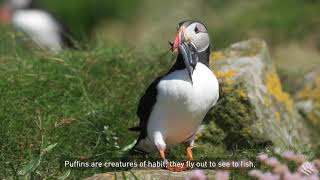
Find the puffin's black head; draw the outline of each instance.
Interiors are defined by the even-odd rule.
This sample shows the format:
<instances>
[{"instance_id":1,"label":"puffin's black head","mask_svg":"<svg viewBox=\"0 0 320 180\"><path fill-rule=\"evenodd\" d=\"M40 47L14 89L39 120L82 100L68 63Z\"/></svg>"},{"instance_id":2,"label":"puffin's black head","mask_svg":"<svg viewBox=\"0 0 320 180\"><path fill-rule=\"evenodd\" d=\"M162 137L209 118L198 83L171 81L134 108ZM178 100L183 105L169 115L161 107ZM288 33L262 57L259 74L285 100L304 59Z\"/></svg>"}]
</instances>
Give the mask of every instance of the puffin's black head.
<instances>
[{"instance_id":1,"label":"puffin's black head","mask_svg":"<svg viewBox=\"0 0 320 180\"><path fill-rule=\"evenodd\" d=\"M177 29L177 34L173 43L171 43L172 47L172 51L178 51L178 53L182 55L186 68L188 71L191 81L192 79L192 74L195 67L199 60L199 58L201 58L207 56L209 57L210 50L209 37L207 29L204 24L198 21L184 21L180 23L179 22ZM204 52L205 56L200 56L200 54L203 54Z\"/></svg>"},{"instance_id":2,"label":"puffin's black head","mask_svg":"<svg viewBox=\"0 0 320 180\"><path fill-rule=\"evenodd\" d=\"M34 3L34 1L32 0L7 0L0 8L0 22L3 23L7 24L8 23L12 20L11 19L13 11L21 9L25 9L33 7Z\"/></svg>"},{"instance_id":3,"label":"puffin's black head","mask_svg":"<svg viewBox=\"0 0 320 180\"><path fill-rule=\"evenodd\" d=\"M7 3L10 8L14 10L17 9L25 9L31 7L34 2L32 1L34 0L7 0Z\"/></svg>"}]
</instances>

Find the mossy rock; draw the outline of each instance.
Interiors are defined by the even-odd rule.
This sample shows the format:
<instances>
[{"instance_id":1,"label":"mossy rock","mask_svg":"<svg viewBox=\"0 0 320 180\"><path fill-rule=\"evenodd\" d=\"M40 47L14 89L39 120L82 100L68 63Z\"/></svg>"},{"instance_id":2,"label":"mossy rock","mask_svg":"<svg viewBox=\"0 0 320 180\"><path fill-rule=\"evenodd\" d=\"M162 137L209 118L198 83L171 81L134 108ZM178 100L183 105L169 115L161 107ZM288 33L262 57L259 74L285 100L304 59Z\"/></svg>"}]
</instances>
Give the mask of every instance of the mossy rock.
<instances>
[{"instance_id":1,"label":"mossy rock","mask_svg":"<svg viewBox=\"0 0 320 180\"><path fill-rule=\"evenodd\" d=\"M211 68L218 78L220 86L220 98L218 103L208 115L205 122L208 124L202 134L210 133L210 127L212 127L212 123L216 123L216 128L222 129L221 135L223 135L223 143L229 148L244 148L261 146L274 145L275 150L281 151L287 149L291 149L300 150L303 145L310 142L309 138L308 129L302 118L295 108L293 101L289 95L282 90L280 81L269 54L268 47L264 41L254 39L234 44L222 51L212 53L210 58ZM200 137L200 141L207 141L206 137L202 138Z\"/></svg>"},{"instance_id":2,"label":"mossy rock","mask_svg":"<svg viewBox=\"0 0 320 180\"><path fill-rule=\"evenodd\" d=\"M297 109L298 109L301 114L307 121L312 128L313 129L312 134L312 138L313 136L316 141L318 136L319 138L320 133L319 128L320 130L320 68L317 69L307 74L302 80L300 85L301 87L297 92L295 96L296 104Z\"/></svg>"}]
</instances>

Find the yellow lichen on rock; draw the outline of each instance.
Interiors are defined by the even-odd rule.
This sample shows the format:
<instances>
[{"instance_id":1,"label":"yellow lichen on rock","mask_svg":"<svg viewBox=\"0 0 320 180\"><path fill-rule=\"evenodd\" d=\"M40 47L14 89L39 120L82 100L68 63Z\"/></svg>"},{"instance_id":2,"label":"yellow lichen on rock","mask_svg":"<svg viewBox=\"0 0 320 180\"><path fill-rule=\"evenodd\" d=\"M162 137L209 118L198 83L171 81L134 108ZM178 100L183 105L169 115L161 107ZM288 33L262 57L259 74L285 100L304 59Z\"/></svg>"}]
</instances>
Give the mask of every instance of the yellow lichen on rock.
<instances>
[{"instance_id":1,"label":"yellow lichen on rock","mask_svg":"<svg viewBox=\"0 0 320 180\"><path fill-rule=\"evenodd\" d=\"M215 72L215 74L219 81L222 81L226 83L227 84L231 84L235 81L232 79L236 74L237 72L233 69L228 69L230 70L223 71L219 71Z\"/></svg>"},{"instance_id":2,"label":"yellow lichen on rock","mask_svg":"<svg viewBox=\"0 0 320 180\"><path fill-rule=\"evenodd\" d=\"M300 91L299 91L297 95L299 99L312 99L316 101L319 101L320 103L320 84L319 87L312 88L312 87L307 85Z\"/></svg>"},{"instance_id":3,"label":"yellow lichen on rock","mask_svg":"<svg viewBox=\"0 0 320 180\"><path fill-rule=\"evenodd\" d=\"M212 62L212 63L222 59L224 58L224 54L220 51L216 51L218 52L214 52L210 54L210 62Z\"/></svg>"},{"instance_id":4,"label":"yellow lichen on rock","mask_svg":"<svg viewBox=\"0 0 320 180\"><path fill-rule=\"evenodd\" d=\"M277 74L275 73L277 72L270 72L266 74L265 80L268 93L273 97L280 103L284 105L289 112L292 112L293 110L293 102L288 93L285 93L282 89L281 83Z\"/></svg>"},{"instance_id":5,"label":"yellow lichen on rock","mask_svg":"<svg viewBox=\"0 0 320 180\"><path fill-rule=\"evenodd\" d=\"M319 126L317 125L320 125L319 117L315 113L313 110L312 113L311 111L308 115L307 113L307 118L310 122L311 124Z\"/></svg>"},{"instance_id":6,"label":"yellow lichen on rock","mask_svg":"<svg viewBox=\"0 0 320 180\"><path fill-rule=\"evenodd\" d=\"M247 92L242 88L237 88L236 91L240 96L240 97L245 99L249 96L247 96Z\"/></svg>"},{"instance_id":7,"label":"yellow lichen on rock","mask_svg":"<svg viewBox=\"0 0 320 180\"><path fill-rule=\"evenodd\" d=\"M242 128L240 132L244 137L247 137L252 135L252 132L250 128L244 127L246 128Z\"/></svg>"}]
</instances>

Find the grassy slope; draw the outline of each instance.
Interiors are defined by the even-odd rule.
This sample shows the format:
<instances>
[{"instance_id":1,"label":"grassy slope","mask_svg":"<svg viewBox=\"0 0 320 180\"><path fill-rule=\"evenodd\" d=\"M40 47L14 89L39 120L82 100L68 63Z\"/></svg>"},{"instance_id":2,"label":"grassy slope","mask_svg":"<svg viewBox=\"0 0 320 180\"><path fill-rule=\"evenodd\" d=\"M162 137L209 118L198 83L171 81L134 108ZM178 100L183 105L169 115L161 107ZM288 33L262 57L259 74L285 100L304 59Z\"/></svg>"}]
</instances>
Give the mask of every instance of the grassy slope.
<instances>
[{"instance_id":1,"label":"grassy slope","mask_svg":"<svg viewBox=\"0 0 320 180\"><path fill-rule=\"evenodd\" d=\"M133 141L136 135L122 130L135 124L138 120L135 114L137 103L146 86L158 75L164 72L172 63L170 55L166 55L162 58L158 58L164 51L156 47L143 50L141 54L129 49L113 47L104 45L97 45L89 50L82 52L75 52L69 51L59 55L50 55L42 51L35 50L35 54L26 51L13 41L14 35L4 30L0 37L0 173L0 177L6 177L11 176L29 162L39 156L42 150L49 145L57 143L56 147L50 152L44 155L38 170L40 177L56 177L62 174L65 170L59 168L59 161L67 157L80 158L91 158L98 161L106 161L113 157L119 156L118 150ZM244 31L255 29L271 41L277 43L296 37L301 37L306 30L313 26L317 19L309 19L316 16L312 13L317 13L317 6L311 3L307 4L307 8L300 8L300 5L287 6L279 1L279 5L265 4L262 9L258 9L230 19L230 23L224 23L239 26ZM234 27L223 27L215 31L215 39L219 48L244 37L234 31ZM219 149L213 152L202 151L201 146L194 150L202 158L224 154ZM86 171L72 171L71 176L76 177L87 177L100 170L88 170ZM169 157L173 158L180 150L174 149ZM257 154L248 150L248 152L240 152L250 156ZM301 27L299 23L306 22L306 26ZM291 13L293 7L298 13ZM288 21L287 25L283 25L282 21ZM239 178L238 172L232 175ZM272 36L280 31L279 36ZM264 33L264 29L269 31Z\"/></svg>"},{"instance_id":2,"label":"grassy slope","mask_svg":"<svg viewBox=\"0 0 320 180\"><path fill-rule=\"evenodd\" d=\"M49 153L45 155L40 167L40 171L45 176L58 175L59 160L64 157L80 157L106 160L116 155L119 148L132 142L136 135L128 133L127 128L134 125L138 121L135 115L138 99L152 78L162 70L158 68L158 61L153 56L158 57L160 51L153 47L144 54L133 54L130 50L123 48L101 47L85 52L67 52L55 56L39 51L34 55L14 45L8 32L4 32L6 37L2 37L0 63L0 145L1 149L0 162L7 162L12 164L15 169L20 169L23 165L39 155L41 150L51 144L58 143L56 147ZM6 177L13 174L10 164L0 163L0 177ZM170 64L168 57L164 59L166 65Z\"/></svg>"},{"instance_id":3,"label":"grassy slope","mask_svg":"<svg viewBox=\"0 0 320 180\"><path fill-rule=\"evenodd\" d=\"M86 51L67 51L58 55L53 55L37 49L32 52L23 48L19 42L15 40L15 35L8 31L2 31L0 50L0 165L0 177L12 177L35 160L42 154L40 165L32 171L33 178L56 177L63 175L67 170L60 167L60 161L70 158L105 162L114 159L118 159L122 156L119 150L133 142L137 135L126 130L139 122L135 114L139 98L151 81L158 75L165 72L173 62L173 55L155 47L150 47L142 52L138 52L125 48L111 47L99 44ZM220 158L234 157L233 152L226 153L223 148L213 144L198 144L193 153L197 159ZM95 173L102 172L104 169L95 169L77 170L73 169L70 176L76 179L91 176ZM184 159L181 146L167 151L169 160ZM257 154L257 150L236 151L237 156L251 158ZM247 177L246 173L233 172L232 176L241 177ZM46 152L45 148L58 143L50 152ZM158 158L156 153L148 157L151 159Z\"/></svg>"},{"instance_id":4,"label":"grassy slope","mask_svg":"<svg viewBox=\"0 0 320 180\"><path fill-rule=\"evenodd\" d=\"M120 149L133 142L137 135L126 130L137 124L138 120L135 114L139 98L149 83L158 75L165 72L172 63L173 55L155 47L151 47L140 53L128 48L113 47L99 44L86 51L67 51L58 55L51 55L43 51L34 49L33 53L23 48L15 41L14 34L8 31L2 31L0 50L0 166L0 177L8 177L13 176L43 153L40 165L32 172L33 177L42 178L47 177L52 178L60 176L68 170L60 167L60 161L69 158L103 162L121 158ZM222 146L215 143L202 144L198 140L193 154L197 160L215 158L254 158L260 150L254 149L235 150L227 152ZM104 169L95 169L77 170L73 169L70 176L75 179L91 176L95 173L102 172ZM168 151L168 158L172 160L185 158L181 148L177 147ZM248 179L246 171L233 171L231 176L240 179ZM46 152L45 147L58 143L50 152ZM152 159L157 158L156 154L148 158Z\"/></svg>"}]
</instances>

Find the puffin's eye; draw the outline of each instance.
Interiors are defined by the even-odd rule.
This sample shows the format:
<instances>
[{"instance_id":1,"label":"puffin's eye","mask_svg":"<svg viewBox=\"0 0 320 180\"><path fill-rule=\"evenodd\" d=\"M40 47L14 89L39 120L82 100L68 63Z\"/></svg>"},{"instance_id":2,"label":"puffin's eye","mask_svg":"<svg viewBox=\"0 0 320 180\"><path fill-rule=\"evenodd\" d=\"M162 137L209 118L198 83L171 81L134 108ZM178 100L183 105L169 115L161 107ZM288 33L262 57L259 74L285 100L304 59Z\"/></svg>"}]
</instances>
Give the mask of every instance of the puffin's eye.
<instances>
[{"instance_id":1,"label":"puffin's eye","mask_svg":"<svg viewBox=\"0 0 320 180\"><path fill-rule=\"evenodd\" d=\"M197 26L196 26L194 30L196 34L200 32Z\"/></svg>"}]
</instances>

